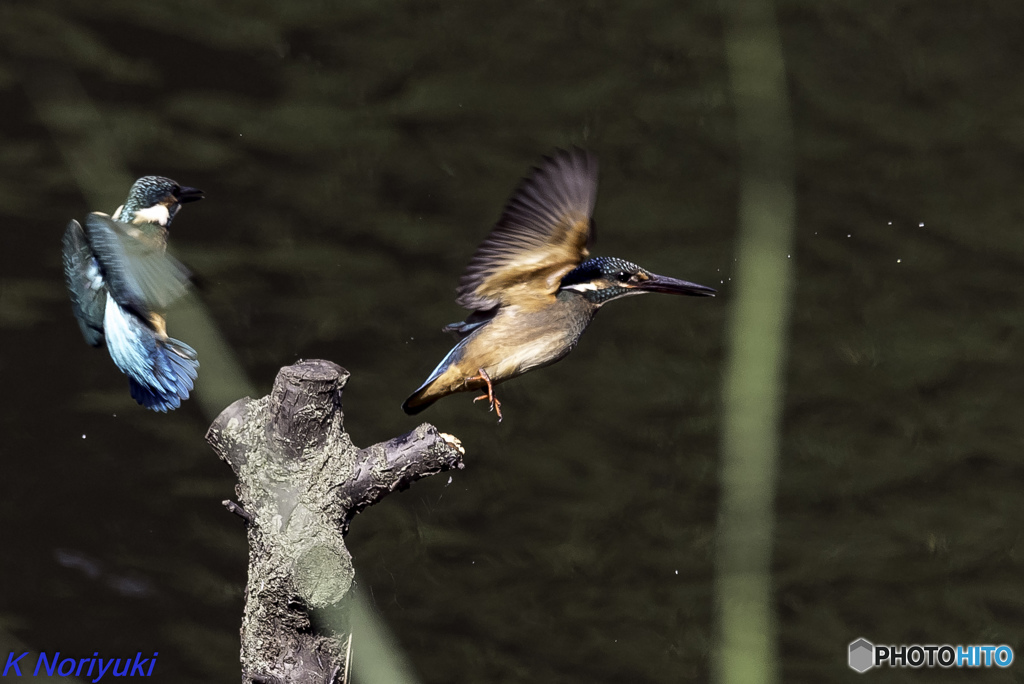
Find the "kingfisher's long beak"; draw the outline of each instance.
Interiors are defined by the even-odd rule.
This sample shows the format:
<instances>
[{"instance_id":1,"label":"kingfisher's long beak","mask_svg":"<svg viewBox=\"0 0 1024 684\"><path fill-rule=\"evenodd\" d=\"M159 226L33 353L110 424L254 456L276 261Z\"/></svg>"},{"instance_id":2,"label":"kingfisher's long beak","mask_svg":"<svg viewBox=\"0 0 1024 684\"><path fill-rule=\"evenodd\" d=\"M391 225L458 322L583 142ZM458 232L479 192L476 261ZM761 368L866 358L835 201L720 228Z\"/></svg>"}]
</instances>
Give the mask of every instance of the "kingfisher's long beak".
<instances>
[{"instance_id":1,"label":"kingfisher's long beak","mask_svg":"<svg viewBox=\"0 0 1024 684\"><path fill-rule=\"evenodd\" d=\"M713 288L682 280L655 274L651 274L648 280L642 281L635 285L635 289L645 292L651 292L693 296L714 296L717 291Z\"/></svg>"},{"instance_id":2,"label":"kingfisher's long beak","mask_svg":"<svg viewBox=\"0 0 1024 684\"><path fill-rule=\"evenodd\" d=\"M180 203L185 203L199 200L204 198L204 194L203 191L192 187L180 186L177 194L177 198Z\"/></svg>"}]
</instances>

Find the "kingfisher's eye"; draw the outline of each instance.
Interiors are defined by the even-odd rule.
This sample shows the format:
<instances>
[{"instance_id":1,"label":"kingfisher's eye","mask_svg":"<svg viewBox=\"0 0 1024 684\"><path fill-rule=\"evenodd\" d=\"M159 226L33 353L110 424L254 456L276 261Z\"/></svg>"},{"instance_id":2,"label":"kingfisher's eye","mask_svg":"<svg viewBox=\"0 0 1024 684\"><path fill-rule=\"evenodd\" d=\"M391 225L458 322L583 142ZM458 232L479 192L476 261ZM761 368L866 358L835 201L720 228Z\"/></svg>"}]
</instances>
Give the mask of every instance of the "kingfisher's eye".
<instances>
[{"instance_id":1,"label":"kingfisher's eye","mask_svg":"<svg viewBox=\"0 0 1024 684\"><path fill-rule=\"evenodd\" d=\"M639 282L640 278L639 274L635 273L629 273L623 271L616 274L616 278L620 283L629 284L635 284Z\"/></svg>"}]
</instances>

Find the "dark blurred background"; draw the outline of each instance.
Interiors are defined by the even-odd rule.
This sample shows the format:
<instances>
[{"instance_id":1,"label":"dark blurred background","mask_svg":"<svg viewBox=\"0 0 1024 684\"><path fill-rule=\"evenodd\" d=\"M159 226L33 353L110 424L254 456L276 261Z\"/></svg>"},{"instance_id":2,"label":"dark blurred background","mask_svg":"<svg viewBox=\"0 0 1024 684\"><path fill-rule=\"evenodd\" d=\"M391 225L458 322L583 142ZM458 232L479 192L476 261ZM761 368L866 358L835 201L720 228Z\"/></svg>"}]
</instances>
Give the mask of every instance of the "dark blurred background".
<instances>
[{"instance_id":1,"label":"dark blurred background","mask_svg":"<svg viewBox=\"0 0 1024 684\"><path fill-rule=\"evenodd\" d=\"M109 656L160 651L156 675L175 682L235 681L247 551L242 523L219 506L232 493L233 477L202 440L210 418L195 399L167 416L136 407L108 355L85 346L70 311L60 272L60 238L67 220L118 206L128 189L99 183L104 167L132 177L160 173L207 192L176 219L170 242L199 277L199 296L261 396L280 367L301 358L330 358L352 372L345 400L347 429L363 447L416 426L398 407L452 345L438 328L463 316L452 297L457 278L521 176L556 146L583 145L601 158L597 254L624 256L653 270L720 288L714 301L647 296L608 306L567 360L502 387L504 423L462 394L418 416L463 439L468 469L426 480L358 516L348 538L360 583L392 628L424 682L675 682L709 677L724 323L730 306L739 169L720 10L715 2L269 2L8 1L0 10L0 377L4 386L0 628L32 649ZM782 0L777 5L794 128L797 189L796 269L774 549L774 580L783 682L855 681L846 664L846 645L861 635L876 643L1020 644L1024 631L1020 398L1024 392L1022 185L1024 181L1024 4L1014 0L959 2ZM874 671L877 681L1022 681L1016 665L1008 671ZM168 331L197 346L203 365L196 393L216 393L209 353L178 329L171 311ZM108 194L98 207L90 182Z\"/></svg>"}]
</instances>

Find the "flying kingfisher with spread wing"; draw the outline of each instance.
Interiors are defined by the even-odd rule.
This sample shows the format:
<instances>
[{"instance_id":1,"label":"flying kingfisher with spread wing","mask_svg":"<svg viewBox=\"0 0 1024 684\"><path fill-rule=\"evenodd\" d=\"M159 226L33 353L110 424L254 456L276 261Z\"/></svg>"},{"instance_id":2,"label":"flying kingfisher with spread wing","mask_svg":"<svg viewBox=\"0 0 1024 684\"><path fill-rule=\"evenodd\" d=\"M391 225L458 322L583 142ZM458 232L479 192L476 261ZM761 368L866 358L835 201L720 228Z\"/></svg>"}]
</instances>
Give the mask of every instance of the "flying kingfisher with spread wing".
<instances>
[{"instance_id":1,"label":"flying kingfisher with spread wing","mask_svg":"<svg viewBox=\"0 0 1024 684\"><path fill-rule=\"evenodd\" d=\"M63 266L73 311L86 342L97 347L105 344L115 365L128 376L131 396L140 404L155 411L164 412L178 408L193 388L199 364L195 350L187 344L168 336L163 311L188 290L190 274L184 266L166 252L168 229L182 204L204 198L202 191L181 185L170 179L158 176L145 176L132 184L127 201L110 216L96 211L86 217L84 226L74 219L68 224L63 239Z\"/></svg>"},{"instance_id":2,"label":"flying kingfisher with spread wing","mask_svg":"<svg viewBox=\"0 0 1024 684\"><path fill-rule=\"evenodd\" d=\"M633 263L615 257L586 258L596 233L592 217L597 194L598 164L595 156L576 147L568 151L558 150L524 179L507 204L498 222L476 252L458 286L456 302L472 312L464 321L445 326L444 331L453 333L459 341L424 382L403 404L403 410L410 415L418 413L439 399L455 392L482 390L486 393L474 400L488 400L501 421L501 407L493 386L560 360L571 351L601 306L615 299L652 292L696 296L714 296L716 291L709 287L652 273Z\"/></svg>"}]
</instances>

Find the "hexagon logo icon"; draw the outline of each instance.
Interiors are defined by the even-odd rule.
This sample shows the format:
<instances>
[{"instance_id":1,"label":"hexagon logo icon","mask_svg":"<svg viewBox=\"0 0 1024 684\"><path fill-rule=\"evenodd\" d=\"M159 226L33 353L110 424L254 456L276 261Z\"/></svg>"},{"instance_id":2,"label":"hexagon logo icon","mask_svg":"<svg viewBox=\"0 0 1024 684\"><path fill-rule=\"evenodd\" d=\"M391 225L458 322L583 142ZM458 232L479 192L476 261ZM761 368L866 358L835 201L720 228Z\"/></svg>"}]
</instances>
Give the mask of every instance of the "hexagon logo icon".
<instances>
[{"instance_id":1,"label":"hexagon logo icon","mask_svg":"<svg viewBox=\"0 0 1024 684\"><path fill-rule=\"evenodd\" d=\"M850 668L862 674L874 666L873 659L874 645L863 638L860 638L849 644L849 658L848 662Z\"/></svg>"}]
</instances>

